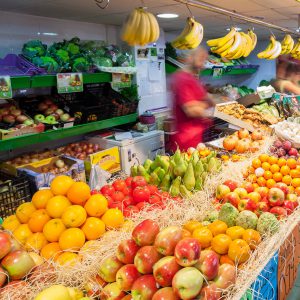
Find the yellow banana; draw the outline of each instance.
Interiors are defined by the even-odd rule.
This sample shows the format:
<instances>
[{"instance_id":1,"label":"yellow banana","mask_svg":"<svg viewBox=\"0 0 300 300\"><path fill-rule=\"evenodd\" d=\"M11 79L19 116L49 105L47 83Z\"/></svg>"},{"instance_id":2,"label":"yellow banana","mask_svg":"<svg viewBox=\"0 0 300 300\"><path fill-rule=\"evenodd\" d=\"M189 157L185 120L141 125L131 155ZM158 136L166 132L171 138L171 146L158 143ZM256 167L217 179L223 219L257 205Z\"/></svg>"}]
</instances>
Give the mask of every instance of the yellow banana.
<instances>
[{"instance_id":1,"label":"yellow banana","mask_svg":"<svg viewBox=\"0 0 300 300\"><path fill-rule=\"evenodd\" d=\"M231 39L232 39L236 32L236 28L233 27L228 34L223 37L215 39L209 40L207 41L207 45L210 47L216 46L221 47Z\"/></svg>"},{"instance_id":2,"label":"yellow banana","mask_svg":"<svg viewBox=\"0 0 300 300\"><path fill-rule=\"evenodd\" d=\"M230 49L229 53L228 53L230 56L236 54L239 49L240 46L242 42L242 37L240 33L238 32L236 32L234 36L234 42L231 48Z\"/></svg>"},{"instance_id":3,"label":"yellow banana","mask_svg":"<svg viewBox=\"0 0 300 300\"><path fill-rule=\"evenodd\" d=\"M144 43L146 33L147 34L146 30L146 25L144 17L143 9L139 9L138 11L139 13L138 24L135 28L136 34L135 32L134 45L142 45L142 43Z\"/></svg>"},{"instance_id":4,"label":"yellow banana","mask_svg":"<svg viewBox=\"0 0 300 300\"><path fill-rule=\"evenodd\" d=\"M253 48L253 44L251 43L253 43L251 38L248 34L241 32L242 35L246 41L245 44L246 42L246 46L245 53L243 55L244 57L248 57L251 52Z\"/></svg>"},{"instance_id":5,"label":"yellow banana","mask_svg":"<svg viewBox=\"0 0 300 300\"><path fill-rule=\"evenodd\" d=\"M148 17L146 12L143 10L142 9L141 14L142 14L141 19L142 20L140 25L142 30L143 34L141 38L140 45L143 46L147 45L149 43L151 34L151 25Z\"/></svg>"},{"instance_id":6,"label":"yellow banana","mask_svg":"<svg viewBox=\"0 0 300 300\"><path fill-rule=\"evenodd\" d=\"M193 19L189 17L189 19L188 17L186 23L185 27L179 36L175 38L172 42L173 43L171 43L174 48L178 48L181 44L184 37L185 36L191 31L192 21Z\"/></svg>"},{"instance_id":7,"label":"yellow banana","mask_svg":"<svg viewBox=\"0 0 300 300\"><path fill-rule=\"evenodd\" d=\"M275 59L280 55L281 51L281 43L277 41L275 42L276 46L275 44L275 49L274 53L270 56L266 58L266 59L270 60Z\"/></svg>"},{"instance_id":8,"label":"yellow banana","mask_svg":"<svg viewBox=\"0 0 300 300\"><path fill-rule=\"evenodd\" d=\"M252 40L252 49L253 51L256 46L257 42L257 36L252 30L248 30L248 33Z\"/></svg>"},{"instance_id":9,"label":"yellow banana","mask_svg":"<svg viewBox=\"0 0 300 300\"><path fill-rule=\"evenodd\" d=\"M234 38L231 39L221 47L216 47L216 49L214 51L215 53L220 54L231 47L232 46L234 42Z\"/></svg>"},{"instance_id":10,"label":"yellow banana","mask_svg":"<svg viewBox=\"0 0 300 300\"><path fill-rule=\"evenodd\" d=\"M269 57L273 55L276 50L276 43L275 43L276 41L274 37L272 35L270 38L270 42L267 48L263 51L257 54L257 57L260 58L260 59Z\"/></svg>"},{"instance_id":11,"label":"yellow banana","mask_svg":"<svg viewBox=\"0 0 300 300\"><path fill-rule=\"evenodd\" d=\"M189 44L189 49L193 49L198 47L202 41L203 37L203 27L200 23L196 22L197 30L195 31L194 40L193 42Z\"/></svg>"},{"instance_id":12,"label":"yellow banana","mask_svg":"<svg viewBox=\"0 0 300 300\"><path fill-rule=\"evenodd\" d=\"M294 45L294 41L291 36L292 35L286 34L284 38L282 42L281 41L282 49L281 54L289 54L292 50Z\"/></svg>"},{"instance_id":13,"label":"yellow banana","mask_svg":"<svg viewBox=\"0 0 300 300\"><path fill-rule=\"evenodd\" d=\"M151 13L147 12L147 16L149 19L149 20L151 27L150 33L149 43L152 43L158 40L160 33L159 25L155 16Z\"/></svg>"},{"instance_id":14,"label":"yellow banana","mask_svg":"<svg viewBox=\"0 0 300 300\"><path fill-rule=\"evenodd\" d=\"M129 16L128 16L126 21L123 26L121 36L122 40L128 42L133 42L133 37L135 33L136 26L138 22L139 14L138 9L134 9Z\"/></svg>"}]
</instances>

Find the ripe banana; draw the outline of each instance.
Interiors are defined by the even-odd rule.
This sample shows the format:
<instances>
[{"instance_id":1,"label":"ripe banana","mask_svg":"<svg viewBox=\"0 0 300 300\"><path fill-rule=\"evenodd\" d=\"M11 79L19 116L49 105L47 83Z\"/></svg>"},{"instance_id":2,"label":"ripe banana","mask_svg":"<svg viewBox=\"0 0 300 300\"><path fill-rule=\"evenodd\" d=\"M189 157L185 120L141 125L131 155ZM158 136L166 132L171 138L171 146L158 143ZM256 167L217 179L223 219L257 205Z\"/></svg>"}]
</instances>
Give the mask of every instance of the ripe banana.
<instances>
[{"instance_id":1,"label":"ripe banana","mask_svg":"<svg viewBox=\"0 0 300 300\"><path fill-rule=\"evenodd\" d=\"M256 46L257 42L257 36L252 30L248 30L248 34L252 40L252 52Z\"/></svg>"},{"instance_id":2,"label":"ripe banana","mask_svg":"<svg viewBox=\"0 0 300 300\"><path fill-rule=\"evenodd\" d=\"M276 41L275 37L273 36L270 37L270 42L267 48L263 51L257 54L257 57L261 59L273 59L277 58L280 54L282 49L281 44L280 42Z\"/></svg>"},{"instance_id":3,"label":"ripe banana","mask_svg":"<svg viewBox=\"0 0 300 300\"><path fill-rule=\"evenodd\" d=\"M281 43L282 49L281 54L289 54L293 49L294 45L294 41L290 35L288 34L287 36L286 34L282 42Z\"/></svg>"},{"instance_id":4,"label":"ripe banana","mask_svg":"<svg viewBox=\"0 0 300 300\"><path fill-rule=\"evenodd\" d=\"M246 47L245 52L243 55L243 57L248 57L253 49L253 42L251 38L248 34L241 32L241 34L245 40Z\"/></svg>"},{"instance_id":5,"label":"ripe banana","mask_svg":"<svg viewBox=\"0 0 300 300\"><path fill-rule=\"evenodd\" d=\"M223 37L207 41L207 45L210 47L217 46L217 47L221 47L226 43L233 38L236 32L236 28L231 28L230 32L226 35Z\"/></svg>"},{"instance_id":6,"label":"ripe banana","mask_svg":"<svg viewBox=\"0 0 300 300\"><path fill-rule=\"evenodd\" d=\"M234 36L234 42L229 52L229 55L234 55L240 50L239 48L243 42L242 41L242 37L240 33L238 32L236 32Z\"/></svg>"}]
</instances>

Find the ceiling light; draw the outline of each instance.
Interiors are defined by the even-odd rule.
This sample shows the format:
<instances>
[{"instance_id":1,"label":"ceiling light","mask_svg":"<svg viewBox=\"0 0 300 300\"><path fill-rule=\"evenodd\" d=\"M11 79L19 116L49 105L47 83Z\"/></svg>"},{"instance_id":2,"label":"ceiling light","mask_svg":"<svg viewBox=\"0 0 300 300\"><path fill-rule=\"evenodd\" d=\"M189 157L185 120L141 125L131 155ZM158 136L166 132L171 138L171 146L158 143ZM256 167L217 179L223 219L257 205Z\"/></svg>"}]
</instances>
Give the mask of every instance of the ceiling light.
<instances>
[{"instance_id":1,"label":"ceiling light","mask_svg":"<svg viewBox=\"0 0 300 300\"><path fill-rule=\"evenodd\" d=\"M43 33L42 34L42 35L49 36L56 36L59 34L52 32L45 32Z\"/></svg>"},{"instance_id":2,"label":"ceiling light","mask_svg":"<svg viewBox=\"0 0 300 300\"><path fill-rule=\"evenodd\" d=\"M243 29L239 27L235 27L235 28L237 31L241 31ZM229 31L232 29L230 28L225 29L228 31Z\"/></svg>"},{"instance_id":3,"label":"ceiling light","mask_svg":"<svg viewBox=\"0 0 300 300\"><path fill-rule=\"evenodd\" d=\"M164 18L168 19L173 18L178 18L178 14L168 13L161 13L163 14L158 14L157 17L160 18Z\"/></svg>"}]
</instances>

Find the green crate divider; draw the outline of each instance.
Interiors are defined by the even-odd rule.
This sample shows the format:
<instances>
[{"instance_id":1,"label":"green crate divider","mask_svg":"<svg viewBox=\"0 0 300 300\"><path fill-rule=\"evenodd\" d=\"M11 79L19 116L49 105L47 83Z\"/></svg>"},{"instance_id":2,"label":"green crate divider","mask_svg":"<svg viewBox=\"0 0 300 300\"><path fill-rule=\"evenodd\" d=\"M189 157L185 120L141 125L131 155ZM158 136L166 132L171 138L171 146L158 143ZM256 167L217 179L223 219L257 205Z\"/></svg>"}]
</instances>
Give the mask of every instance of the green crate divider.
<instances>
[{"instance_id":1,"label":"green crate divider","mask_svg":"<svg viewBox=\"0 0 300 300\"><path fill-rule=\"evenodd\" d=\"M110 119L99 121L89 123L75 126L68 128L62 128L55 130L46 131L41 133L35 134L25 135L0 141L0 147L1 151L8 151L14 149L20 148L44 142L48 142L88 133L99 130L109 128L126 124L137 121L137 113L127 115Z\"/></svg>"},{"instance_id":2,"label":"green crate divider","mask_svg":"<svg viewBox=\"0 0 300 300\"><path fill-rule=\"evenodd\" d=\"M13 90L14 89L25 89L30 87L31 83L31 77L29 76L20 76L16 77L11 77L11 82Z\"/></svg>"}]
</instances>

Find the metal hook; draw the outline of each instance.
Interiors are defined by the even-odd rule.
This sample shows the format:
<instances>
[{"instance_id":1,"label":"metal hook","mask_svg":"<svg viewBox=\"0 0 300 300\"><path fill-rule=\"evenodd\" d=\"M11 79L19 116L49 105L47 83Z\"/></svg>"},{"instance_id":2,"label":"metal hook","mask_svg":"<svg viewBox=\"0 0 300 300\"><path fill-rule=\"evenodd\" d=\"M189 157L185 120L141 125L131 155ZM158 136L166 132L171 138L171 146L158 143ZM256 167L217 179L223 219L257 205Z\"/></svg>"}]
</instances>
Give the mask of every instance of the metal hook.
<instances>
[{"instance_id":1,"label":"metal hook","mask_svg":"<svg viewBox=\"0 0 300 300\"><path fill-rule=\"evenodd\" d=\"M106 9L109 4L110 0L98 0L94 0L97 6L102 9ZM103 6L101 5L103 4L105 5ZM105 1L108 3L104 4L106 2Z\"/></svg>"},{"instance_id":2,"label":"metal hook","mask_svg":"<svg viewBox=\"0 0 300 300\"><path fill-rule=\"evenodd\" d=\"M270 28L268 26L268 29L272 37L273 36L276 40L276 37Z\"/></svg>"},{"instance_id":3,"label":"metal hook","mask_svg":"<svg viewBox=\"0 0 300 300\"><path fill-rule=\"evenodd\" d=\"M141 0L141 4L144 9L146 6L145 1L143 0Z\"/></svg>"},{"instance_id":4,"label":"metal hook","mask_svg":"<svg viewBox=\"0 0 300 300\"><path fill-rule=\"evenodd\" d=\"M194 18L194 16L187 2L186 5L186 6L189 12L190 16L190 17Z\"/></svg>"}]
</instances>

